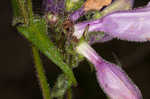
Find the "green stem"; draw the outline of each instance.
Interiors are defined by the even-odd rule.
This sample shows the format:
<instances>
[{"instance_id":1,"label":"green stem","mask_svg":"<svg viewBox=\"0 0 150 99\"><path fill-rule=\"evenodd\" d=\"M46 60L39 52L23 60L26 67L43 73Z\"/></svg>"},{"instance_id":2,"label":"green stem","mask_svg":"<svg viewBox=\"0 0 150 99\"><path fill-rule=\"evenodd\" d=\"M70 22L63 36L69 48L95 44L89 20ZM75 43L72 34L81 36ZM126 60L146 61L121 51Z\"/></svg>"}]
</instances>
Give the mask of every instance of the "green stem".
<instances>
[{"instance_id":1,"label":"green stem","mask_svg":"<svg viewBox=\"0 0 150 99\"><path fill-rule=\"evenodd\" d=\"M34 16L32 8L32 4L31 0L27 0L28 11L29 15L29 18L32 22L33 18L33 14Z\"/></svg>"},{"instance_id":2,"label":"green stem","mask_svg":"<svg viewBox=\"0 0 150 99\"><path fill-rule=\"evenodd\" d=\"M67 99L72 99L72 89L70 87L67 92Z\"/></svg>"},{"instance_id":3,"label":"green stem","mask_svg":"<svg viewBox=\"0 0 150 99\"><path fill-rule=\"evenodd\" d=\"M44 70L41 59L40 58L39 52L38 52L37 48L36 48L33 46L32 45L32 49L34 61L37 74L40 86L42 90L42 92L44 99L52 99L50 95L50 90L49 85L46 78Z\"/></svg>"},{"instance_id":4,"label":"green stem","mask_svg":"<svg viewBox=\"0 0 150 99\"><path fill-rule=\"evenodd\" d=\"M24 23L27 24L28 22L28 15L27 10L25 6L25 1L23 0L17 0L18 3L22 13L22 15L24 18Z\"/></svg>"}]
</instances>

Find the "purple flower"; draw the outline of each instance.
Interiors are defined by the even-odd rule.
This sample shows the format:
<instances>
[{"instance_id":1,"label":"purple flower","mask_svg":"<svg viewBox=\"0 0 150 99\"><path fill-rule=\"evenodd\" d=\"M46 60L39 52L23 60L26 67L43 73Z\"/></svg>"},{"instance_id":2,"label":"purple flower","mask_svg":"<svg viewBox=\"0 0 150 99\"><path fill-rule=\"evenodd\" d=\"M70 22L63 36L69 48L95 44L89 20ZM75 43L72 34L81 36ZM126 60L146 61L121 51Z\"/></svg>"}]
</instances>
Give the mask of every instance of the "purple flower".
<instances>
[{"instance_id":1,"label":"purple flower","mask_svg":"<svg viewBox=\"0 0 150 99\"><path fill-rule=\"evenodd\" d=\"M108 62L104 60L85 42L83 42L79 44L76 49L77 52L85 57L91 62L93 63L96 69L97 73L97 78L100 85L105 93L112 99L142 99L142 96L140 91L136 86L130 79L127 75L120 67L115 65L115 64Z\"/></svg>"},{"instance_id":2,"label":"purple flower","mask_svg":"<svg viewBox=\"0 0 150 99\"><path fill-rule=\"evenodd\" d=\"M143 8L140 8L129 11L124 11L116 12L109 14L102 18L97 20L80 23L76 24L74 27L75 30L73 35L77 37L79 39L81 37L84 30L87 25L89 25L89 32L97 31L102 31L109 35L109 36L123 40L134 41L146 41L150 40L150 17L150 7L149 5Z\"/></svg>"},{"instance_id":3,"label":"purple flower","mask_svg":"<svg viewBox=\"0 0 150 99\"><path fill-rule=\"evenodd\" d=\"M65 6L65 0L43 0L43 6L46 12L50 12L56 14L62 14L64 12Z\"/></svg>"}]
</instances>

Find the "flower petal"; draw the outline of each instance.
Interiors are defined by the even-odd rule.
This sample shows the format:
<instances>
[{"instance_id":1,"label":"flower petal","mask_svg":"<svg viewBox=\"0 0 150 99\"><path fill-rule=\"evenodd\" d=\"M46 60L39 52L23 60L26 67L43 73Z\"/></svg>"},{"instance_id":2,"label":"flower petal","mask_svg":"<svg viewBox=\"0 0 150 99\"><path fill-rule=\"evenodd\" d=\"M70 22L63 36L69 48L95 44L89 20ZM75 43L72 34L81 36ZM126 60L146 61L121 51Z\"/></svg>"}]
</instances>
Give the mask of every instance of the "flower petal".
<instances>
[{"instance_id":1,"label":"flower petal","mask_svg":"<svg viewBox=\"0 0 150 99\"><path fill-rule=\"evenodd\" d=\"M150 6L145 6L147 7L135 9L130 11L124 11L116 12L109 14L101 19L96 20L92 21L85 22L77 24L74 26L75 30L73 35L77 37L79 39L81 37L82 37L83 32L86 26L89 25L89 32L97 31L102 31L109 35L109 36L123 40L134 41L141 41L141 42L145 41L149 41L150 39L150 17L149 19L150 13Z\"/></svg>"},{"instance_id":2,"label":"flower petal","mask_svg":"<svg viewBox=\"0 0 150 99\"><path fill-rule=\"evenodd\" d=\"M137 87L130 79L127 75L120 67L115 65L115 64L108 62L107 61L102 59L87 43L83 42L77 47L77 52L84 56L85 57L91 62L93 63L96 69L97 73L97 78L100 85L106 94L112 99L142 99L142 96L140 91Z\"/></svg>"}]
</instances>

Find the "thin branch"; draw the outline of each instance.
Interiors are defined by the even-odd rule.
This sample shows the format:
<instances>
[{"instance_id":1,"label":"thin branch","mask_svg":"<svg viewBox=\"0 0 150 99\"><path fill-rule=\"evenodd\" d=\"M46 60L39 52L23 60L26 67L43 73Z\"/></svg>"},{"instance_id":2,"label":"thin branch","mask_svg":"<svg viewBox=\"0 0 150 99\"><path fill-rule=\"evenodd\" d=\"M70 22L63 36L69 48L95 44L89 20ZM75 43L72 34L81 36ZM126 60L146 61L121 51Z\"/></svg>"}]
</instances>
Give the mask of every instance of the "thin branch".
<instances>
[{"instance_id":1,"label":"thin branch","mask_svg":"<svg viewBox=\"0 0 150 99\"><path fill-rule=\"evenodd\" d=\"M24 0L17 0L19 6L21 10L21 13L24 18L24 23L27 24L28 22L28 15L27 11L25 7L25 3Z\"/></svg>"},{"instance_id":2,"label":"thin branch","mask_svg":"<svg viewBox=\"0 0 150 99\"><path fill-rule=\"evenodd\" d=\"M42 90L42 92L44 99L52 99L50 95L50 90L49 85L46 78L44 70L41 59L40 60L40 56L38 51L33 45L32 48L33 55L35 66L37 73L38 78L40 86Z\"/></svg>"}]
</instances>

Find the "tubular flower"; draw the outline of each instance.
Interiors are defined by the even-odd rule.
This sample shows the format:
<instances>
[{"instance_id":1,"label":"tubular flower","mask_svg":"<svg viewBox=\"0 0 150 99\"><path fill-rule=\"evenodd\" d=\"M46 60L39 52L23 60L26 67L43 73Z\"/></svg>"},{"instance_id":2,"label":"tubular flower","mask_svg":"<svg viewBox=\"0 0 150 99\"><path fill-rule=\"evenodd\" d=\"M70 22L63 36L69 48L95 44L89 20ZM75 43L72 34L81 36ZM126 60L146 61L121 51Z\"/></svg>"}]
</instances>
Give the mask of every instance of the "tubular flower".
<instances>
[{"instance_id":1,"label":"tubular flower","mask_svg":"<svg viewBox=\"0 0 150 99\"><path fill-rule=\"evenodd\" d=\"M80 23L76 24L74 27L75 30L73 35L77 37L79 39L81 37L84 30L87 25L89 25L89 32L96 31L102 31L111 36L112 37L117 38L122 40L135 41L146 41L150 40L150 32L149 34L150 28L150 18L149 20L150 12L150 7L149 3L146 7L142 8L135 9L130 11L124 11L116 12L109 14L102 18L97 20Z\"/></svg>"},{"instance_id":2,"label":"tubular flower","mask_svg":"<svg viewBox=\"0 0 150 99\"><path fill-rule=\"evenodd\" d=\"M95 17L94 15L95 19L96 19L100 18L108 14L109 13L116 12L114 11L119 11L128 10L133 8L134 0L114 0L116 1L112 2L112 4L106 7L103 11L99 13L95 13ZM89 40L89 44L100 43L106 42L112 40L113 38L114 37L107 35L109 34L104 34L104 36L103 36L99 34L100 35L96 34L98 35L92 35L90 39Z\"/></svg>"},{"instance_id":3,"label":"tubular flower","mask_svg":"<svg viewBox=\"0 0 150 99\"><path fill-rule=\"evenodd\" d=\"M130 79L127 75L120 67L115 65L115 64L108 62L104 60L85 42L83 42L79 44L76 49L77 52L87 58L90 62L94 64L97 74L97 78L100 85L105 93L112 99L142 99L142 96L140 91L136 86Z\"/></svg>"}]
</instances>

